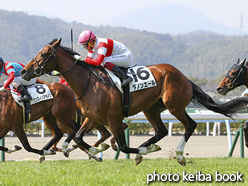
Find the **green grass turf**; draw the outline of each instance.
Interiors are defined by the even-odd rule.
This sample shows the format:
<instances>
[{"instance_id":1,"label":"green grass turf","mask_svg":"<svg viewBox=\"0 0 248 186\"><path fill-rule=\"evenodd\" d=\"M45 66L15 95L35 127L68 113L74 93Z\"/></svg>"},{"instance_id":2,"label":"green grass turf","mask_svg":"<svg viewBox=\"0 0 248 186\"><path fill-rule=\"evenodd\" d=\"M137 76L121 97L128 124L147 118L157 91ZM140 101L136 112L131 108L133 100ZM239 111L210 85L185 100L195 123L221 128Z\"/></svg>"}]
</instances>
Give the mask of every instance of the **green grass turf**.
<instances>
[{"instance_id":1,"label":"green grass turf","mask_svg":"<svg viewBox=\"0 0 248 186\"><path fill-rule=\"evenodd\" d=\"M129 160L124 159L114 160L105 160L100 163L93 160L74 160L46 161L40 163L37 161L23 161L15 162L9 161L0 163L0 185L13 186L11 185L36 186L45 185L52 186L64 186L76 186L87 185L98 186L102 185L107 186L132 186L147 185L147 174L151 174L149 180L154 173L154 171L161 176L164 181L158 181L157 177L155 182L150 182L150 185L197 185L248 185L247 180L248 169L247 158L188 158L186 167L179 165L175 159L143 159L143 161L140 165L136 166L133 159ZM220 174L236 175L238 170L243 176L242 177L243 182L216 182L215 177L216 170ZM208 175L212 175L212 182L197 181L195 177L193 181L186 177L188 180L183 180L183 172L189 175L196 176L199 172L207 177ZM180 178L178 182L165 180L164 176L169 174L175 175L176 173Z\"/></svg>"}]
</instances>

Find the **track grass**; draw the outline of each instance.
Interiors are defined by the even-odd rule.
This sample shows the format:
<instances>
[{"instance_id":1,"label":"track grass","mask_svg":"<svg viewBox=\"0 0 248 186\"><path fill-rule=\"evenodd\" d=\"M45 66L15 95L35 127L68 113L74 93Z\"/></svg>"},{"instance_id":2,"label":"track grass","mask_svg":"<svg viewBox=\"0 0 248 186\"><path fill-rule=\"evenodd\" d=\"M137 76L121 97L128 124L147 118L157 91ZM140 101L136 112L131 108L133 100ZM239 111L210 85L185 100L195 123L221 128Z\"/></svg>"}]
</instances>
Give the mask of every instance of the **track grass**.
<instances>
[{"instance_id":1,"label":"track grass","mask_svg":"<svg viewBox=\"0 0 248 186\"><path fill-rule=\"evenodd\" d=\"M181 179L177 182L170 182L156 181L149 184L152 185L165 185L163 184L172 185L219 185L247 185L247 181L246 181L248 173L247 164L247 158L188 158L186 167L179 165L175 159L170 160L168 159L144 159L140 165L136 166L133 159L129 160L124 159L114 160L105 160L101 163L91 160L70 160L46 161L42 163L38 163L38 161L23 161L15 162L9 161L0 163L0 185L13 186L11 185L20 186L36 186L45 185L53 186L57 185L62 186L82 186L86 185L99 186L103 185L106 186L132 186L147 185L147 174L153 174L155 172L160 175L169 173L174 174L178 174ZM238 170L242 175L243 182L215 182L215 170L222 174L236 174ZM188 174L195 174L200 171L203 174L207 175L208 174L212 175L212 182L202 182L196 181L192 182L188 181L183 181L183 170Z\"/></svg>"}]
</instances>

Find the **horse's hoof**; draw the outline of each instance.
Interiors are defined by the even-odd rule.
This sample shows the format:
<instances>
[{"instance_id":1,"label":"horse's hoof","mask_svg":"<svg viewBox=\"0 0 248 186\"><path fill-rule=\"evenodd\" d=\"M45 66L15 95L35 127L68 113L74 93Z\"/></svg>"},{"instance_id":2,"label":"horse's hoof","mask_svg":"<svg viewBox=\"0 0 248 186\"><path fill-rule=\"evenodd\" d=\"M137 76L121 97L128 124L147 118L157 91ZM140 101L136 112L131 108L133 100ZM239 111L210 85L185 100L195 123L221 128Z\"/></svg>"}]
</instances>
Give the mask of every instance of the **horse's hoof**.
<instances>
[{"instance_id":1,"label":"horse's hoof","mask_svg":"<svg viewBox=\"0 0 248 186\"><path fill-rule=\"evenodd\" d=\"M69 156L69 151L65 151L64 153L63 151L64 156L68 158Z\"/></svg>"},{"instance_id":2,"label":"horse's hoof","mask_svg":"<svg viewBox=\"0 0 248 186\"><path fill-rule=\"evenodd\" d=\"M50 149L51 155L55 155L57 153L52 149Z\"/></svg>"},{"instance_id":3,"label":"horse's hoof","mask_svg":"<svg viewBox=\"0 0 248 186\"><path fill-rule=\"evenodd\" d=\"M45 156L43 156L39 158L39 163L43 163L41 162L45 161Z\"/></svg>"},{"instance_id":4,"label":"horse's hoof","mask_svg":"<svg viewBox=\"0 0 248 186\"><path fill-rule=\"evenodd\" d=\"M78 146L74 144L74 145L71 146L75 149L79 148L78 147Z\"/></svg>"},{"instance_id":5,"label":"horse's hoof","mask_svg":"<svg viewBox=\"0 0 248 186\"><path fill-rule=\"evenodd\" d=\"M186 164L186 158L184 156L181 162L179 162L180 165L185 166Z\"/></svg>"},{"instance_id":6,"label":"horse's hoof","mask_svg":"<svg viewBox=\"0 0 248 186\"><path fill-rule=\"evenodd\" d=\"M114 151L118 151L118 148L116 144L113 148L113 145L112 148Z\"/></svg>"},{"instance_id":7,"label":"horse's hoof","mask_svg":"<svg viewBox=\"0 0 248 186\"><path fill-rule=\"evenodd\" d=\"M155 152L161 150L161 147L157 145L155 145Z\"/></svg>"},{"instance_id":8,"label":"horse's hoof","mask_svg":"<svg viewBox=\"0 0 248 186\"><path fill-rule=\"evenodd\" d=\"M99 157L97 161L100 162L102 162L103 161L101 157Z\"/></svg>"},{"instance_id":9,"label":"horse's hoof","mask_svg":"<svg viewBox=\"0 0 248 186\"><path fill-rule=\"evenodd\" d=\"M106 150L110 147L109 145L105 143L101 143L100 147L101 145L101 149Z\"/></svg>"},{"instance_id":10,"label":"horse's hoof","mask_svg":"<svg viewBox=\"0 0 248 186\"><path fill-rule=\"evenodd\" d=\"M142 156L138 154L135 156L135 165L139 165L142 161L143 160L143 156Z\"/></svg>"},{"instance_id":11,"label":"horse's hoof","mask_svg":"<svg viewBox=\"0 0 248 186\"><path fill-rule=\"evenodd\" d=\"M43 150L43 155L55 155L57 153L52 149L48 149L50 150Z\"/></svg>"},{"instance_id":12,"label":"horse's hoof","mask_svg":"<svg viewBox=\"0 0 248 186\"><path fill-rule=\"evenodd\" d=\"M14 146L14 147L16 150L17 151L22 149L23 148L17 145Z\"/></svg>"}]
</instances>

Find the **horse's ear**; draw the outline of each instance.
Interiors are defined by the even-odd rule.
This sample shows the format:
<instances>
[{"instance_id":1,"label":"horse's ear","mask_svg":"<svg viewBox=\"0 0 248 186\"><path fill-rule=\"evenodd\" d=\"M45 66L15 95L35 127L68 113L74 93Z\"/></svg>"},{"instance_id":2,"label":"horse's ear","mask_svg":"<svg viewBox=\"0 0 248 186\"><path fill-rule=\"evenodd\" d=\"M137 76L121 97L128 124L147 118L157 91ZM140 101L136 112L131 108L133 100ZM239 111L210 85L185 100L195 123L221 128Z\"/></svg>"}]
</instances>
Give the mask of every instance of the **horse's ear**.
<instances>
[{"instance_id":1,"label":"horse's ear","mask_svg":"<svg viewBox=\"0 0 248 186\"><path fill-rule=\"evenodd\" d=\"M239 64L240 60L240 58L238 58L237 64Z\"/></svg>"},{"instance_id":2,"label":"horse's ear","mask_svg":"<svg viewBox=\"0 0 248 186\"><path fill-rule=\"evenodd\" d=\"M246 58L244 58L239 64L240 67L244 66L245 62L246 62Z\"/></svg>"},{"instance_id":3,"label":"horse's ear","mask_svg":"<svg viewBox=\"0 0 248 186\"><path fill-rule=\"evenodd\" d=\"M55 47L55 48L59 46L62 39L61 37L60 39L55 42L54 41L53 47Z\"/></svg>"},{"instance_id":4,"label":"horse's ear","mask_svg":"<svg viewBox=\"0 0 248 186\"><path fill-rule=\"evenodd\" d=\"M62 40L62 36L59 40L59 44L60 44Z\"/></svg>"}]
</instances>

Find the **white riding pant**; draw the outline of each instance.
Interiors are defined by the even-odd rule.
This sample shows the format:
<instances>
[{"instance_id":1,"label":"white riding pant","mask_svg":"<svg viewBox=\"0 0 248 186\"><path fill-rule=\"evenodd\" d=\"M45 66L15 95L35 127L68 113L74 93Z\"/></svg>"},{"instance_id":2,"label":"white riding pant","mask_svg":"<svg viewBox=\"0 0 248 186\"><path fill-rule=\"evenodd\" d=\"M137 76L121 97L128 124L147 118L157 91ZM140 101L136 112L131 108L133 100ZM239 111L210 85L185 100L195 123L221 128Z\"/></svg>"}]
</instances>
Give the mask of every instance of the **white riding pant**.
<instances>
[{"instance_id":1,"label":"white riding pant","mask_svg":"<svg viewBox=\"0 0 248 186\"><path fill-rule=\"evenodd\" d=\"M27 81L21 78L21 76L16 76L18 77L15 77L12 83L15 82L18 84L20 84L26 86L31 85L36 83L36 78L34 78L29 81Z\"/></svg>"},{"instance_id":2,"label":"white riding pant","mask_svg":"<svg viewBox=\"0 0 248 186\"><path fill-rule=\"evenodd\" d=\"M133 63L133 54L128 50L122 54L112 55L108 57L105 57L102 63L102 66L104 66L106 62L110 62L114 64L119 67L127 67L132 65Z\"/></svg>"}]
</instances>

